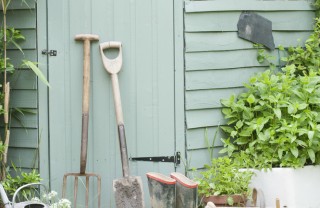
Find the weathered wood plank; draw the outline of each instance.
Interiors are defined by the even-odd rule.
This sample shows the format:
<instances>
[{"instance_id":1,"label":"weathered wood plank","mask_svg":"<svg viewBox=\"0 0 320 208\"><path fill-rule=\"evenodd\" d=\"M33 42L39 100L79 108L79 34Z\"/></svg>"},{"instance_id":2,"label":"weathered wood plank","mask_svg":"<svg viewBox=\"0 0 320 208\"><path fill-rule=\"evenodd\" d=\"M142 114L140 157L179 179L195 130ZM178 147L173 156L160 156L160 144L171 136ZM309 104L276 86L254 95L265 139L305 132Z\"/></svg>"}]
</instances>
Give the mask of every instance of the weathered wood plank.
<instances>
[{"instance_id":1,"label":"weathered wood plank","mask_svg":"<svg viewBox=\"0 0 320 208\"><path fill-rule=\"evenodd\" d=\"M37 102L38 99L37 92L36 90L12 90L10 95L11 99L10 102L10 107L15 108L32 108L34 109L38 107Z\"/></svg>"},{"instance_id":2,"label":"weathered wood plank","mask_svg":"<svg viewBox=\"0 0 320 208\"><path fill-rule=\"evenodd\" d=\"M213 146L217 147L222 146L221 138L224 138L224 134L220 127L207 127L205 128L201 128L191 129L187 130L186 134L187 142L187 149L190 150L212 147Z\"/></svg>"},{"instance_id":3,"label":"weathered wood plank","mask_svg":"<svg viewBox=\"0 0 320 208\"><path fill-rule=\"evenodd\" d=\"M253 48L253 43L249 41L242 39L238 37L237 32L207 32L205 33L185 33L186 48L186 52L216 51L231 50L249 49ZM273 33L275 45L277 47L280 45L284 47L296 46L297 45L305 42L305 41L309 36L311 32L300 31L294 32L278 31L274 31Z\"/></svg>"},{"instance_id":4,"label":"weathered wood plank","mask_svg":"<svg viewBox=\"0 0 320 208\"><path fill-rule=\"evenodd\" d=\"M24 70L23 69L21 70L16 70L13 74L9 74L9 79L11 87L11 89L29 89L29 90L33 89L33 90L37 89L37 77L33 71L28 69Z\"/></svg>"},{"instance_id":5,"label":"weathered wood plank","mask_svg":"<svg viewBox=\"0 0 320 208\"><path fill-rule=\"evenodd\" d=\"M21 51L17 50L8 50L7 56L11 59L11 63L15 66L19 68L21 68L22 60L26 60L35 61L37 60L37 51L35 50L24 50L23 53Z\"/></svg>"},{"instance_id":6,"label":"weathered wood plank","mask_svg":"<svg viewBox=\"0 0 320 208\"><path fill-rule=\"evenodd\" d=\"M11 0L11 1L8 7L8 10L20 10L25 9L30 10L35 9L36 5L36 0ZM2 5L0 8L1 12L2 10Z\"/></svg>"},{"instance_id":7,"label":"weathered wood plank","mask_svg":"<svg viewBox=\"0 0 320 208\"><path fill-rule=\"evenodd\" d=\"M14 27L17 29L32 29L36 28L36 12L33 10L13 10L7 12L7 25L10 27ZM23 21L21 21L21 18L16 18L18 17L23 17Z\"/></svg>"},{"instance_id":8,"label":"weathered wood plank","mask_svg":"<svg viewBox=\"0 0 320 208\"><path fill-rule=\"evenodd\" d=\"M228 98L233 94L237 95L243 92L245 92L245 88L241 87L237 88L229 88L225 89L225 88L221 89L203 90L187 91L186 94L186 110L204 109L209 108L217 108L222 107L220 100Z\"/></svg>"},{"instance_id":9,"label":"weathered wood plank","mask_svg":"<svg viewBox=\"0 0 320 208\"><path fill-rule=\"evenodd\" d=\"M205 32L214 31L218 32L237 31L237 23L239 19L241 12L229 11L231 12L214 12L192 13L185 13L185 32L198 32L202 31ZM281 12L259 12L257 13L272 21L272 27L273 31L309 31L313 29L313 20L315 16L314 11L283 11Z\"/></svg>"},{"instance_id":10,"label":"weathered wood plank","mask_svg":"<svg viewBox=\"0 0 320 208\"><path fill-rule=\"evenodd\" d=\"M17 41L18 45L24 50L25 49L36 49L36 30L32 29L23 29L21 30L20 30L22 35L25 37L25 40L23 40ZM8 44L8 49L17 49L15 45L13 44Z\"/></svg>"},{"instance_id":11,"label":"weathered wood plank","mask_svg":"<svg viewBox=\"0 0 320 208\"><path fill-rule=\"evenodd\" d=\"M38 118L36 113L36 109L30 109L35 113L29 113L25 112L22 116L22 114L18 112L14 112L11 117L11 127L28 128L37 128L38 126ZM1 121L1 125L3 122L4 121Z\"/></svg>"},{"instance_id":12,"label":"weathered wood plank","mask_svg":"<svg viewBox=\"0 0 320 208\"><path fill-rule=\"evenodd\" d=\"M210 164L211 162L210 154L208 150L209 149L203 148L205 149L200 149L189 151L188 152L188 166L186 166L190 169L193 168L200 169L198 168L203 168L205 164ZM213 149L213 158L215 158L219 156L223 156L218 152L221 150L221 147L217 147Z\"/></svg>"},{"instance_id":13,"label":"weathered wood plank","mask_svg":"<svg viewBox=\"0 0 320 208\"><path fill-rule=\"evenodd\" d=\"M195 110L191 110L186 112L186 119L187 129L189 129L205 127L217 126L226 124L226 120L225 120L220 108L215 108L217 109L207 109Z\"/></svg>"},{"instance_id":14,"label":"weathered wood plank","mask_svg":"<svg viewBox=\"0 0 320 208\"><path fill-rule=\"evenodd\" d=\"M10 131L10 142L9 146L11 147L22 148L38 148L38 130L36 129L17 128L11 128Z\"/></svg>"},{"instance_id":15,"label":"weathered wood plank","mask_svg":"<svg viewBox=\"0 0 320 208\"><path fill-rule=\"evenodd\" d=\"M316 9L311 5L311 2L307 1L263 1L241 0L242 1L236 0L225 0L224 2L220 1L185 1L185 10L187 13L194 12L222 11L279 11L297 11L312 10Z\"/></svg>"},{"instance_id":16,"label":"weathered wood plank","mask_svg":"<svg viewBox=\"0 0 320 208\"><path fill-rule=\"evenodd\" d=\"M209 70L201 71L190 71L186 73L186 89L189 90L212 89L242 87L244 83L248 82L250 77L256 73L264 71L267 67L255 67L251 68L246 68L224 69Z\"/></svg>"},{"instance_id":17,"label":"weathered wood plank","mask_svg":"<svg viewBox=\"0 0 320 208\"><path fill-rule=\"evenodd\" d=\"M250 49L246 50L227 51L211 52L202 52L186 53L185 56L186 71L217 69L243 68L244 67L256 67L265 66L269 65L265 63L261 64L257 61L258 50L254 49ZM274 60L271 60L274 64L279 65L279 58L280 52L278 55L278 50L270 52L271 56L275 57Z\"/></svg>"},{"instance_id":18,"label":"weathered wood plank","mask_svg":"<svg viewBox=\"0 0 320 208\"><path fill-rule=\"evenodd\" d=\"M27 168L37 168L38 166L38 149L34 149L18 148L9 148L8 155L8 164L12 164L11 163L15 164L16 167Z\"/></svg>"}]
</instances>

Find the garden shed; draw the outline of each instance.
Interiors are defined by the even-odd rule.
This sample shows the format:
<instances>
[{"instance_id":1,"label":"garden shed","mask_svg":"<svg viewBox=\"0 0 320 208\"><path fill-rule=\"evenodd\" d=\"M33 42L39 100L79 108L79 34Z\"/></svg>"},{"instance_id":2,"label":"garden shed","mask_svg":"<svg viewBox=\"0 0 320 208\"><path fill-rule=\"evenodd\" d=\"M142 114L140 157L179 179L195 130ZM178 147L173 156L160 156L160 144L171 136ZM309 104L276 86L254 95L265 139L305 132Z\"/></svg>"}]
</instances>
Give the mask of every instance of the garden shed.
<instances>
[{"instance_id":1,"label":"garden shed","mask_svg":"<svg viewBox=\"0 0 320 208\"><path fill-rule=\"evenodd\" d=\"M252 11L272 21L273 36L276 48L272 53L276 58L274 63L280 66L280 52L277 46L289 47L305 41L313 28L314 9L311 5L312 1L300 0L293 1L275 0L216 0L212 1L156 0L68 0L26 0L24 4L19 0L12 0L8 13L8 25L20 30L26 39L21 45L24 52L11 48L8 55L17 63L22 59L36 60L50 83L50 88L41 83L31 71L23 68L18 69L13 79L11 107L32 110L38 113L25 113L18 122L12 118L11 129L12 136L9 152L9 160L25 171L37 168L45 182L54 190L61 192L63 174L79 171L81 129L82 71L83 65L83 43L74 40L75 35L86 33L99 35L99 41L91 44L90 113L88 159L87 171L100 174L102 179L102 207L111 207L114 202L112 187L112 180L122 176L110 77L103 67L99 49L99 42L114 41L121 41L123 46L123 65L119 77L127 139L128 151L131 158L143 157L174 156L181 155L181 163L170 162L130 161L131 175L140 175L144 181L146 203L148 204L148 194L145 174L152 171L168 174L175 171L185 173L191 168L201 168L210 161L205 137L208 136L210 144L216 134L214 156L218 155L222 134L217 127L225 123L221 110L220 100L243 91L243 83L248 81L250 76L267 68L267 64L260 64L256 59L257 51L251 42L241 39L237 35L237 24L240 14L244 11ZM96 207L96 202L92 200L92 207Z\"/></svg>"}]
</instances>

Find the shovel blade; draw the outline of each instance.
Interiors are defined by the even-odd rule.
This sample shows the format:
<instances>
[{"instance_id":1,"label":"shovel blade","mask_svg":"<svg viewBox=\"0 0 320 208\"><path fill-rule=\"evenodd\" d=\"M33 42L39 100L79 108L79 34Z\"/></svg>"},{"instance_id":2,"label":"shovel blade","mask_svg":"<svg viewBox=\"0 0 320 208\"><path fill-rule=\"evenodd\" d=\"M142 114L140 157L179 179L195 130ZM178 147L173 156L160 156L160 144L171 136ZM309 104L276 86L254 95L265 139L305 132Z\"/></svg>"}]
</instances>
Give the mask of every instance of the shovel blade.
<instances>
[{"instance_id":1,"label":"shovel blade","mask_svg":"<svg viewBox=\"0 0 320 208\"><path fill-rule=\"evenodd\" d=\"M128 176L130 177L126 177L119 179L113 180L113 190L115 195L115 199L116 207L119 208L143 208L145 207L144 202L144 198L142 182L141 177L135 176Z\"/></svg>"}]
</instances>

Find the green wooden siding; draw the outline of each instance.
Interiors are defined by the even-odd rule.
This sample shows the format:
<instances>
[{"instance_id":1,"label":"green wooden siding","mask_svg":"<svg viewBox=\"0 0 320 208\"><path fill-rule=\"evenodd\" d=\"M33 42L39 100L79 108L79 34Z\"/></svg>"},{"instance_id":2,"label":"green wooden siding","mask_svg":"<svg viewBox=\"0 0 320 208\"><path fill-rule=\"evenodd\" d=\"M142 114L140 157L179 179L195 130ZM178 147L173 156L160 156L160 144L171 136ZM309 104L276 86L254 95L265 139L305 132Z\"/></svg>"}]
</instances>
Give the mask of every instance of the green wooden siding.
<instances>
[{"instance_id":1,"label":"green wooden siding","mask_svg":"<svg viewBox=\"0 0 320 208\"><path fill-rule=\"evenodd\" d=\"M221 111L221 107L220 100L228 97L233 94L238 94L244 90L243 83L248 81L249 77L254 74L265 70L266 66L258 63L256 59L257 52L252 43L237 37L237 22L242 11L253 11L267 18L272 21L274 39L276 47L280 44L285 47L293 46L299 44L298 38L303 42L309 35L312 28L312 20L315 16L309 1L278 1L232 0L224 1L185 1L185 97L186 119L186 135L187 157L190 162L189 167L202 168L204 164L209 163L210 160L205 139L206 133L211 144L217 131L217 137L214 146L214 156L218 156L218 152L221 148L222 144L220 140L224 135L217 127L226 123ZM277 48L272 53L276 58L273 63L279 65L279 57L282 53Z\"/></svg>"},{"instance_id":2,"label":"green wooden siding","mask_svg":"<svg viewBox=\"0 0 320 208\"><path fill-rule=\"evenodd\" d=\"M38 116L37 112L38 106L38 85L36 77L32 71L19 67L14 74L8 76L11 84L10 107L13 108L25 109L35 113L26 113L22 116L19 112L14 114L19 118L17 119L13 115L10 123L11 129L8 157L8 164L13 163L24 171L30 171L31 169L39 167L38 156L39 139L38 132ZM22 53L12 45L9 45L8 50L8 56L16 66L21 66L21 59L27 59L33 61L37 61L36 26L36 4L34 0L26 0L27 5L20 0L12 0L7 13L8 27L14 27L20 30L27 40L25 41L18 42L25 53Z\"/></svg>"}]
</instances>

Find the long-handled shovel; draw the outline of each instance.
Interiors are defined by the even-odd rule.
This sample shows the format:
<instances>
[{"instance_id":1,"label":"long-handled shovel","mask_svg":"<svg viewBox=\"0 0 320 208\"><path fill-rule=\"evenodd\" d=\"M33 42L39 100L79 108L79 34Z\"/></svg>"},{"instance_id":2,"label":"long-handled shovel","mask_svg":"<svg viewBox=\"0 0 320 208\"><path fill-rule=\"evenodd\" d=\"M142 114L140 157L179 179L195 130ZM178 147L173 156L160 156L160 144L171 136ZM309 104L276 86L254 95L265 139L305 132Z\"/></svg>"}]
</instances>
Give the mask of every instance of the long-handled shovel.
<instances>
[{"instance_id":1,"label":"long-handled shovel","mask_svg":"<svg viewBox=\"0 0 320 208\"><path fill-rule=\"evenodd\" d=\"M88 208L89 198L89 185L90 177L95 177L97 181L98 191L97 190L98 198L98 207L100 208L101 204L101 179L100 175L93 173L86 173L87 154L88 136L89 111L89 107L90 75L90 45L91 41L95 41L99 40L99 36L90 34L80 34L75 36L75 40L84 42L84 49L83 84L82 107L82 125L81 144L80 167L80 173L66 173L63 178L63 184L62 197L65 198L66 192L67 181L67 177L70 176L74 177L74 191L73 189L74 196L74 200L73 207L76 208L77 200L78 185L78 181L79 177L86 177L86 193L85 204L86 208Z\"/></svg>"},{"instance_id":2,"label":"long-handled shovel","mask_svg":"<svg viewBox=\"0 0 320 208\"><path fill-rule=\"evenodd\" d=\"M121 157L122 165L123 178L114 180L113 183L113 188L115 196L116 206L118 208L143 208L144 206L143 193L141 177L134 176L130 176L125 134L124 124L119 85L117 73L120 71L122 64L122 47L120 42L106 42L100 44L100 50L102 58L103 63L106 70L111 76L113 91L114 100L118 130L119 141ZM116 58L112 59L107 58L104 54L104 50L111 48L119 49L119 53Z\"/></svg>"}]
</instances>

